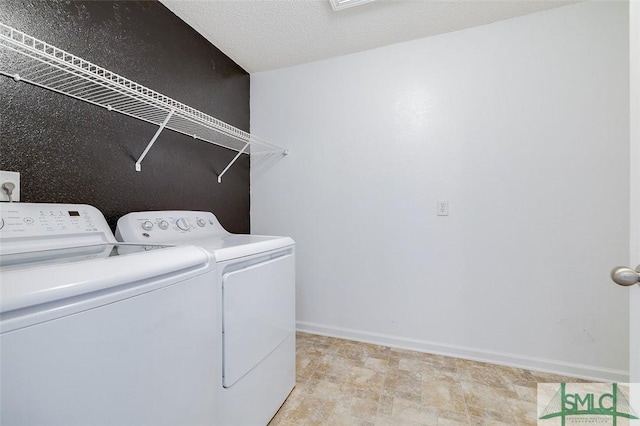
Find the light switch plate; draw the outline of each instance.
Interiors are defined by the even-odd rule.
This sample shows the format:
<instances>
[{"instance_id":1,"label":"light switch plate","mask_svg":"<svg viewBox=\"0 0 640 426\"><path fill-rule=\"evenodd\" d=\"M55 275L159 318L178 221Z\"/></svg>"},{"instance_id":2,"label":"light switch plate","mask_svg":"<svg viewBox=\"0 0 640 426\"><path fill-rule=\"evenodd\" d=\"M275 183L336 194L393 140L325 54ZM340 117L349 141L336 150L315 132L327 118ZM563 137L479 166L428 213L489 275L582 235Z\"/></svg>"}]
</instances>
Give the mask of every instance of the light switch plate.
<instances>
[{"instance_id":1,"label":"light switch plate","mask_svg":"<svg viewBox=\"0 0 640 426\"><path fill-rule=\"evenodd\" d=\"M2 185L7 182L12 182L15 186L12 193L12 201L16 202L20 201L20 173L11 171L0 171L0 202L8 202L9 198L6 192L2 189Z\"/></svg>"}]
</instances>

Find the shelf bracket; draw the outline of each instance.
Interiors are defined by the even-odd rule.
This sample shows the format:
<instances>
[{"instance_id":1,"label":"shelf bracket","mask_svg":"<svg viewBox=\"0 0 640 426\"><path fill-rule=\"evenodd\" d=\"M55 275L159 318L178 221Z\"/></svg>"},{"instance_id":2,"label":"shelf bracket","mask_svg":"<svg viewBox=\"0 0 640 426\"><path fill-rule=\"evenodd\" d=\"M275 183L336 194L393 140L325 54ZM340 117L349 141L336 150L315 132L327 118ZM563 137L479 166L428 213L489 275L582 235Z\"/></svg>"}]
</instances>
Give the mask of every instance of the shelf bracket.
<instances>
[{"instance_id":1,"label":"shelf bracket","mask_svg":"<svg viewBox=\"0 0 640 426\"><path fill-rule=\"evenodd\" d=\"M172 116L176 110L171 109L167 116L161 124L153 137L135 164L135 171L141 171L141 163L162 131L165 127Z\"/></svg>"},{"instance_id":2,"label":"shelf bracket","mask_svg":"<svg viewBox=\"0 0 640 426\"><path fill-rule=\"evenodd\" d=\"M218 183L222 183L221 182L222 177L240 156L250 144L248 141L245 145L231 161L226 167L218 176Z\"/></svg>"}]
</instances>

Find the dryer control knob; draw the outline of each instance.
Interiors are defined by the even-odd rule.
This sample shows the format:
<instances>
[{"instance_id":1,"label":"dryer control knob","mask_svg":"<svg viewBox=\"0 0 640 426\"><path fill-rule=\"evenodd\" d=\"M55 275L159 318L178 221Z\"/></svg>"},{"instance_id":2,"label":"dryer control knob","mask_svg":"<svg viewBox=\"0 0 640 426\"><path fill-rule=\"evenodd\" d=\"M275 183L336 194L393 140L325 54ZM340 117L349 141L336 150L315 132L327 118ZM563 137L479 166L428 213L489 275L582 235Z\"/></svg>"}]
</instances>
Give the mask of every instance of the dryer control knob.
<instances>
[{"instance_id":1,"label":"dryer control knob","mask_svg":"<svg viewBox=\"0 0 640 426\"><path fill-rule=\"evenodd\" d=\"M149 221L146 221L141 224L142 228L147 231L151 230L153 227L153 223Z\"/></svg>"},{"instance_id":2,"label":"dryer control knob","mask_svg":"<svg viewBox=\"0 0 640 426\"><path fill-rule=\"evenodd\" d=\"M160 229L164 230L168 229L169 225L169 223L167 221L163 220L161 221L160 221L158 225L160 228Z\"/></svg>"},{"instance_id":3,"label":"dryer control knob","mask_svg":"<svg viewBox=\"0 0 640 426\"><path fill-rule=\"evenodd\" d=\"M4 220L0 218L0 228L1 230L4 226Z\"/></svg>"},{"instance_id":4,"label":"dryer control knob","mask_svg":"<svg viewBox=\"0 0 640 426\"><path fill-rule=\"evenodd\" d=\"M176 222L176 226L181 230L186 231L190 229L190 228L189 224L185 218L178 218Z\"/></svg>"},{"instance_id":5,"label":"dryer control knob","mask_svg":"<svg viewBox=\"0 0 640 426\"><path fill-rule=\"evenodd\" d=\"M205 220L201 219L198 219L197 221L197 225L200 227L204 227L206 224Z\"/></svg>"}]
</instances>

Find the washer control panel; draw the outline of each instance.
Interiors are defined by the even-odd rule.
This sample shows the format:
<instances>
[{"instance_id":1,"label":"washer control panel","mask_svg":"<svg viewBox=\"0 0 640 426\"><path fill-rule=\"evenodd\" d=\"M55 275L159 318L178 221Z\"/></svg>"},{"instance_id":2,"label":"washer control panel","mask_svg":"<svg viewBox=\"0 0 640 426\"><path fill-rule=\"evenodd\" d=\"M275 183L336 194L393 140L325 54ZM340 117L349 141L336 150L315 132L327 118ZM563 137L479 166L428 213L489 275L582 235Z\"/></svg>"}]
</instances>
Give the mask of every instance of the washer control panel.
<instances>
[{"instance_id":1,"label":"washer control panel","mask_svg":"<svg viewBox=\"0 0 640 426\"><path fill-rule=\"evenodd\" d=\"M121 217L118 221L116 232L116 238L121 241L140 241L141 239L153 242L169 243L173 242L178 243L195 239L228 235L228 233L220 224L214 214L210 212L188 211L153 211L149 212L134 212Z\"/></svg>"},{"instance_id":2,"label":"washer control panel","mask_svg":"<svg viewBox=\"0 0 640 426\"><path fill-rule=\"evenodd\" d=\"M32 203L1 203L0 208L0 238L54 236L61 236L69 234L77 234L101 232L112 234L101 212L89 205L50 204Z\"/></svg>"}]
</instances>

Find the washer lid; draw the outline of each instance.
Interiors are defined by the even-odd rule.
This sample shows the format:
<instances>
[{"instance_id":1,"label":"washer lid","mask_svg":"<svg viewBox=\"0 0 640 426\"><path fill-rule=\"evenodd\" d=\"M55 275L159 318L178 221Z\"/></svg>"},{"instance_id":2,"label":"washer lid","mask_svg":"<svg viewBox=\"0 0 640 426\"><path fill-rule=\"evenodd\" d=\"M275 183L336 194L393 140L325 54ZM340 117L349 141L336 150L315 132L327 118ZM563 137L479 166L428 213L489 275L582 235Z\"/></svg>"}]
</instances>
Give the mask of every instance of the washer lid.
<instances>
[{"instance_id":1,"label":"washer lid","mask_svg":"<svg viewBox=\"0 0 640 426\"><path fill-rule=\"evenodd\" d=\"M68 248L18 254L2 255L0 262L4 264L0 271L1 288L0 313L4 316L7 312L75 297L88 296L106 291L115 291L120 288L146 283L197 270L212 269L216 266L210 256L201 249L193 246L167 247L104 244L95 246Z\"/></svg>"},{"instance_id":2,"label":"washer lid","mask_svg":"<svg viewBox=\"0 0 640 426\"><path fill-rule=\"evenodd\" d=\"M95 259L127 255L170 247L171 246L124 244L97 244L92 245L62 248L0 255L0 271L4 272L12 270L26 269L36 267L85 261Z\"/></svg>"}]
</instances>

